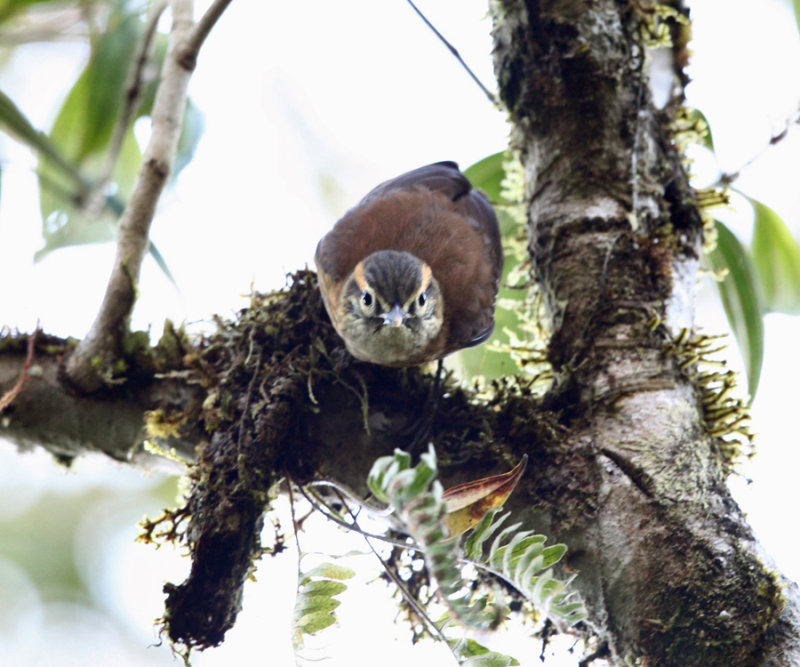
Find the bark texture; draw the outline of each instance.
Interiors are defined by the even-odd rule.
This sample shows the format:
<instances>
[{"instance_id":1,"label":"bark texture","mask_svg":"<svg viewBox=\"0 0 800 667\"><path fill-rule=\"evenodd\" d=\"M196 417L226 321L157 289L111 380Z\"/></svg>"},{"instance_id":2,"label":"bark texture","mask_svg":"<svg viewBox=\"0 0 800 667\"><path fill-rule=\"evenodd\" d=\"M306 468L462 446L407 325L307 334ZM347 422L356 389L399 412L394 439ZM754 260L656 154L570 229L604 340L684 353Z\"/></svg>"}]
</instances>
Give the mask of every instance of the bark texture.
<instances>
[{"instance_id":1,"label":"bark texture","mask_svg":"<svg viewBox=\"0 0 800 667\"><path fill-rule=\"evenodd\" d=\"M155 433L148 434L148 414L152 428L158 426L159 415L167 413L188 413L202 402L206 391L199 385L186 382L185 376L170 374L180 363L181 354L173 346L171 354L166 352L166 341L176 342L173 332L166 335L161 349L129 351L127 359L128 380L117 387L94 395L81 395L64 381L62 363L64 357L75 346L75 342L41 334L37 337L30 366L29 377L7 409L0 414L0 436L14 443L23 451L37 446L44 448L65 464L81 454L102 453L116 460L144 465L172 466L163 458L149 454L143 446L148 438L167 449L174 449L178 456L188 459L194 458L194 449L204 436L197 423L180 429L162 423ZM0 336L0 396L11 390L17 382L26 360L27 335L14 335L9 332Z\"/></svg>"},{"instance_id":2,"label":"bark texture","mask_svg":"<svg viewBox=\"0 0 800 667\"><path fill-rule=\"evenodd\" d=\"M642 2L554 0L547 2L502 0L493 4L496 75L514 126L513 143L521 155L526 179L530 253L554 326L548 354L557 378L547 404L558 407L565 432L567 470L539 469L539 476L559 478L538 483L551 494L550 533L569 544L595 628L607 642L613 664L684 665L800 664L796 618L797 586L786 584L758 558L755 539L725 485L725 465L716 440L710 436L703 397L679 355L671 355L669 343L687 324L703 228L674 143L672 124L681 93L663 110L654 108L648 86L645 35L657 33L660 21ZM680 23L666 21L676 42L676 63L682 58Z\"/></svg>"}]
</instances>

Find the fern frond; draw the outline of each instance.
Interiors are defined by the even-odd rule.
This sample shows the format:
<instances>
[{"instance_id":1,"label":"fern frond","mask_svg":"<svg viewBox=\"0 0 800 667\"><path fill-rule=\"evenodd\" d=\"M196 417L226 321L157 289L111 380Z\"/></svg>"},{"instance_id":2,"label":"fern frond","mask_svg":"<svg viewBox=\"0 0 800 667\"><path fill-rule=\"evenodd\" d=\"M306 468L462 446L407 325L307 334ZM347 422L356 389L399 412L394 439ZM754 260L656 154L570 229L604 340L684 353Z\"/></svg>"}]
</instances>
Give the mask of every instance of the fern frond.
<instances>
[{"instance_id":1,"label":"fern frond","mask_svg":"<svg viewBox=\"0 0 800 667\"><path fill-rule=\"evenodd\" d=\"M451 648L455 654L459 656L459 663L460 667L508 667L520 665L519 661L510 656L498 653L490 650L473 639L450 640Z\"/></svg>"},{"instance_id":2,"label":"fern frond","mask_svg":"<svg viewBox=\"0 0 800 667\"><path fill-rule=\"evenodd\" d=\"M447 508L442 496L442 486L436 479L436 458L432 446L415 467L411 467L411 456L397 449L394 456L378 459L369 475L368 486L377 498L392 505L411 536L424 554L428 570L438 583L441 600L447 607L452 618L463 625L480 629L495 628L505 614L504 604L489 605L487 596L474 599L469 583L463 579L461 571L464 564L469 563L514 587L545 614L571 625L586 617L586 610L566 589L571 580L562 581L555 578L550 568L563 557L567 547L560 544L545 547L546 537L521 529L521 521L503 528L508 513L499 516L499 507L488 511L467 538L462 551L459 539L450 537L445 520ZM485 546L491 538L488 552L484 554Z\"/></svg>"},{"instance_id":3,"label":"fern frond","mask_svg":"<svg viewBox=\"0 0 800 667\"><path fill-rule=\"evenodd\" d=\"M312 635L334 624L337 620L334 612L341 602L333 598L348 588L343 581L352 578L355 574L353 570L329 562L325 562L302 575L299 581L294 613L294 635L293 644L296 652L303 648L303 635Z\"/></svg>"},{"instance_id":4,"label":"fern frond","mask_svg":"<svg viewBox=\"0 0 800 667\"><path fill-rule=\"evenodd\" d=\"M566 590L573 577L564 581L555 578L550 568L561 560L567 549L562 543L545 547L546 537L529 531L516 532L520 524L514 524L499 532L493 541L487 554L483 554L483 545L500 527L510 514L499 515L499 508L488 512L469 537L466 545L467 561L513 586L541 611L552 618L573 625L587 616L582 602L575 599L575 594Z\"/></svg>"}]
</instances>

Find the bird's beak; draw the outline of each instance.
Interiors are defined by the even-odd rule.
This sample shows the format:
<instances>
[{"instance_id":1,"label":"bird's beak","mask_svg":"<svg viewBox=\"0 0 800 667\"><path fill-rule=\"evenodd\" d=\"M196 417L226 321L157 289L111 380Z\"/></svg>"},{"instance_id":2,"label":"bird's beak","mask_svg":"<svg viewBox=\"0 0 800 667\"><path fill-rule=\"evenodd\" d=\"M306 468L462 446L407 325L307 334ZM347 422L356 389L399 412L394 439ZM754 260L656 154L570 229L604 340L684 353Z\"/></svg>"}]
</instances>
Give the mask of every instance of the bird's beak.
<instances>
[{"instance_id":1,"label":"bird's beak","mask_svg":"<svg viewBox=\"0 0 800 667\"><path fill-rule=\"evenodd\" d=\"M383 315L383 324L389 326L402 326L407 318L407 314L397 302L389 312Z\"/></svg>"}]
</instances>

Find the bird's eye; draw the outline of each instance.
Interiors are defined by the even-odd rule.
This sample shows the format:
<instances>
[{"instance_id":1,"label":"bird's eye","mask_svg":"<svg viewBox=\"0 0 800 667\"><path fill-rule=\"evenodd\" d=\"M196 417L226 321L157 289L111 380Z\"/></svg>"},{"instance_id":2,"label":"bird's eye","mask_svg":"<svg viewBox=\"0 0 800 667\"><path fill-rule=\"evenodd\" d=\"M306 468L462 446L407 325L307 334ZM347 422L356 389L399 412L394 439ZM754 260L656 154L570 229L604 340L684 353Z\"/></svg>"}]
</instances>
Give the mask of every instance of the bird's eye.
<instances>
[{"instance_id":1,"label":"bird's eye","mask_svg":"<svg viewBox=\"0 0 800 667\"><path fill-rule=\"evenodd\" d=\"M423 291L419 296L417 300L419 307L424 307L426 303L427 299L426 295Z\"/></svg>"},{"instance_id":2,"label":"bird's eye","mask_svg":"<svg viewBox=\"0 0 800 667\"><path fill-rule=\"evenodd\" d=\"M362 303L366 308L370 308L373 303L373 298L369 291L365 290L362 295L361 299Z\"/></svg>"}]
</instances>

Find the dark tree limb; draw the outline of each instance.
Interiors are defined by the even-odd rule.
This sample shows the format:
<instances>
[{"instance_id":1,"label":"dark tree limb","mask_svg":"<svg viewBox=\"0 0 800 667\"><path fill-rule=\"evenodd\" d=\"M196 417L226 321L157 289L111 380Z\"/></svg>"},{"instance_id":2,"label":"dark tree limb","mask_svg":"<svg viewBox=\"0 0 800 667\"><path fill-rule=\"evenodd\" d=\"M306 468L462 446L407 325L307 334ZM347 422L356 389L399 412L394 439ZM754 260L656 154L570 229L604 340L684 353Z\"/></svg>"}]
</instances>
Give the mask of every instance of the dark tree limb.
<instances>
[{"instance_id":1,"label":"dark tree limb","mask_svg":"<svg viewBox=\"0 0 800 667\"><path fill-rule=\"evenodd\" d=\"M22 451L36 447L44 448L66 465L77 456L93 453L105 454L118 461L175 468L175 464L147 452L144 446L148 438L166 450L173 450L180 459L193 460L196 446L205 439L201 426L195 423L171 424L164 423L163 414L196 414L206 392L200 384L187 381L186 374L176 370L178 361L153 349L149 355L131 356L127 361L134 378L124 386L98 395L84 396L72 390L63 380L62 358L75 343L40 333L36 340L35 351L26 381L0 416L0 436L16 444ZM15 385L26 364L27 350L31 335L0 335L0 396Z\"/></svg>"}]
</instances>

